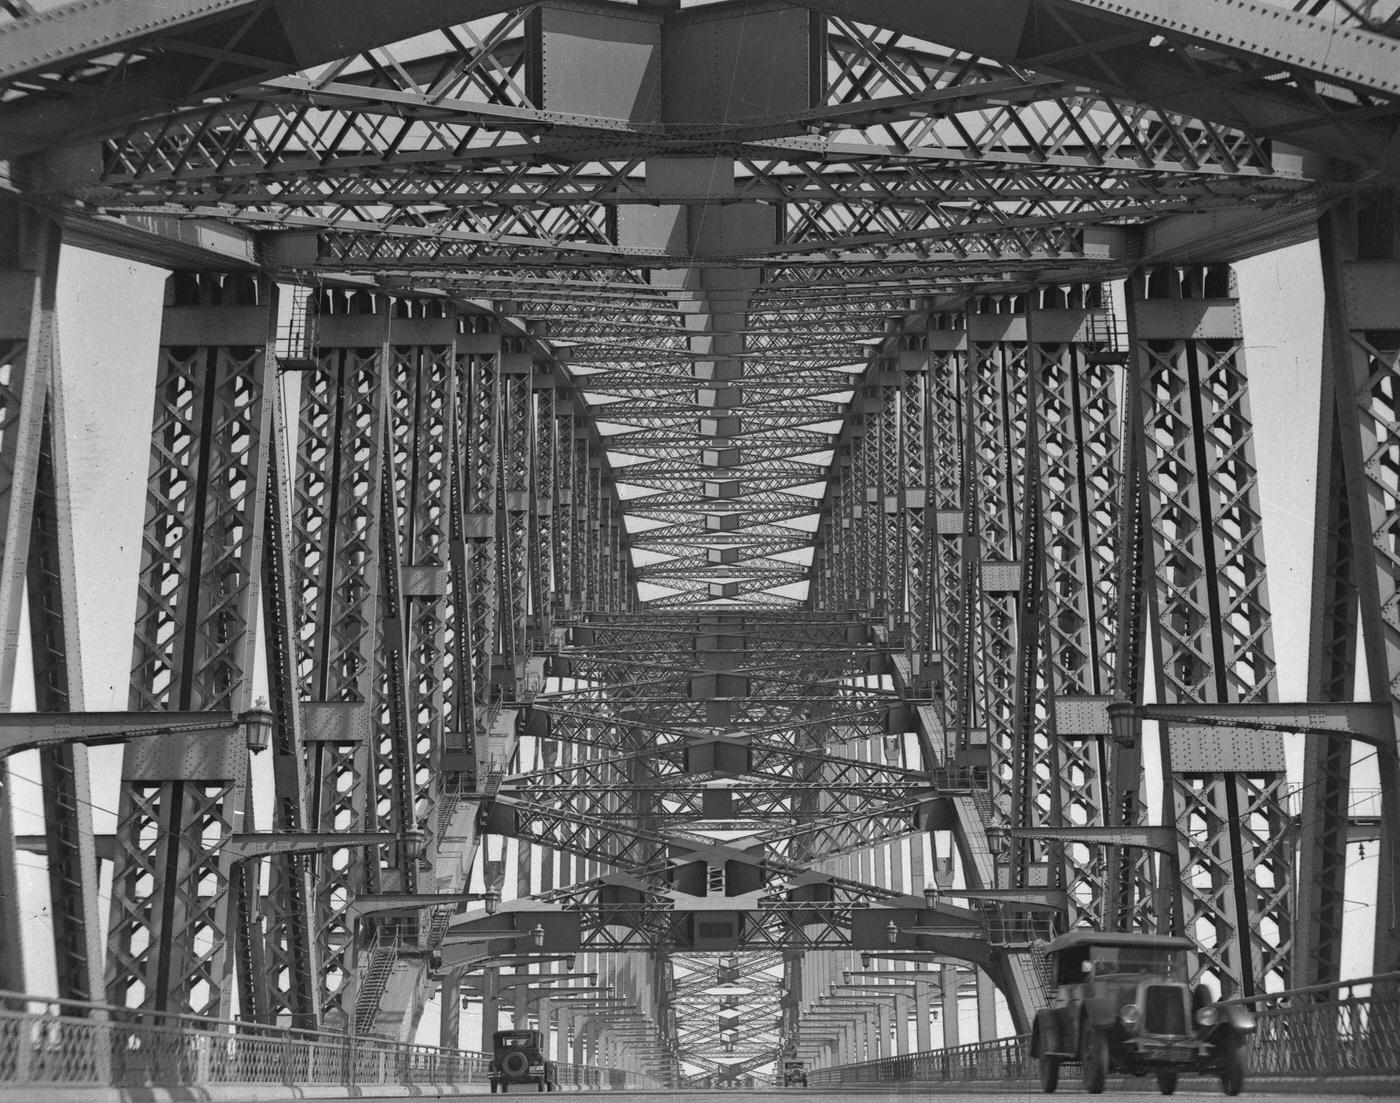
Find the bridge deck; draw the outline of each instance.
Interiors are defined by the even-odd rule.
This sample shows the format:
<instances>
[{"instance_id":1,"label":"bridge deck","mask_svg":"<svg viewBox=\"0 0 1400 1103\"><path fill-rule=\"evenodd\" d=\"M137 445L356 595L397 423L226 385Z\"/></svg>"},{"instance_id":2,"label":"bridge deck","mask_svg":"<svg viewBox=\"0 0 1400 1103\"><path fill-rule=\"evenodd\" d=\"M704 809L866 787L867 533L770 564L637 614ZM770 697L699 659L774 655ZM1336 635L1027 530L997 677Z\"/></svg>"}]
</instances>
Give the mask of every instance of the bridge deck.
<instances>
[{"instance_id":1,"label":"bridge deck","mask_svg":"<svg viewBox=\"0 0 1400 1103\"><path fill-rule=\"evenodd\" d=\"M54 1091L0 1087L0 1103L38 1103L61 1100L67 1103L171 1103L195 1097L207 1103L272 1103L279 1100L352 1098L361 1103L377 1103L408 1098L452 1100L489 1094L485 1084L454 1089L429 1085L385 1087L370 1094L359 1088L339 1089L324 1087L310 1091L285 1085L217 1086L192 1095L181 1089L89 1089ZM628 1103L722 1103L762 1096L794 1103L831 1103L842 1096L857 1095L862 1103L878 1103L936 1096L941 1103L974 1100L978 1103L1026 1103L1046 1096L1031 1082L938 1084L911 1082L903 1084L826 1086L805 1089L761 1088L738 1090L609 1090L608 1098L622 1098ZM1307 1095L1318 1103L1354 1103L1361 1100L1400 1096L1400 1072L1391 1077L1357 1078L1343 1085L1304 1078L1261 1078L1247 1084L1239 1099ZM1158 1095L1151 1079L1116 1078L1109 1082L1103 1098L1110 1101L1125 1095ZM1183 1080L1172 1098L1180 1100L1225 1098L1213 1081L1204 1078ZM1075 1085L1064 1085L1057 1095L1080 1099L1088 1096Z\"/></svg>"}]
</instances>

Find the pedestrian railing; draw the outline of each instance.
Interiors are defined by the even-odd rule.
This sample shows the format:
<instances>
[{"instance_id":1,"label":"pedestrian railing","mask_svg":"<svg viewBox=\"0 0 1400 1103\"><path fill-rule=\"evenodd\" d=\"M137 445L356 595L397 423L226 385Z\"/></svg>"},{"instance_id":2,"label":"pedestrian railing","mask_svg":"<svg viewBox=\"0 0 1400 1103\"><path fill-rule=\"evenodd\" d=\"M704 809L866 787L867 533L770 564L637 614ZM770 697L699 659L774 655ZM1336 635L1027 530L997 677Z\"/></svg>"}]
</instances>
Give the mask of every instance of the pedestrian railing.
<instances>
[{"instance_id":1,"label":"pedestrian railing","mask_svg":"<svg viewBox=\"0 0 1400 1103\"><path fill-rule=\"evenodd\" d=\"M60 1090L80 1087L167 1088L233 1084L297 1086L307 1096L317 1086L486 1084L490 1054L324 1032L289 1029L186 1015L144 1011L0 992L0 1086ZM556 1068L560 1085L584 1090L658 1086L649 1078L629 1070L603 1069L560 1063Z\"/></svg>"},{"instance_id":2,"label":"pedestrian railing","mask_svg":"<svg viewBox=\"0 0 1400 1103\"><path fill-rule=\"evenodd\" d=\"M1332 984L1313 986L1238 1002L1254 1007L1259 1027L1250 1047L1250 1065L1254 1075L1335 1076L1400 1075L1400 972Z\"/></svg>"},{"instance_id":3,"label":"pedestrian railing","mask_svg":"<svg viewBox=\"0 0 1400 1103\"><path fill-rule=\"evenodd\" d=\"M1230 1001L1254 1008L1258 1028L1246 1052L1251 1077L1332 1079L1382 1077L1400 1081L1400 972ZM1029 1033L1000 1039L858 1063L809 1070L809 1083L827 1085L913 1081L971 1081L1032 1080L1038 1076L1035 1060L1031 1057Z\"/></svg>"}]
</instances>

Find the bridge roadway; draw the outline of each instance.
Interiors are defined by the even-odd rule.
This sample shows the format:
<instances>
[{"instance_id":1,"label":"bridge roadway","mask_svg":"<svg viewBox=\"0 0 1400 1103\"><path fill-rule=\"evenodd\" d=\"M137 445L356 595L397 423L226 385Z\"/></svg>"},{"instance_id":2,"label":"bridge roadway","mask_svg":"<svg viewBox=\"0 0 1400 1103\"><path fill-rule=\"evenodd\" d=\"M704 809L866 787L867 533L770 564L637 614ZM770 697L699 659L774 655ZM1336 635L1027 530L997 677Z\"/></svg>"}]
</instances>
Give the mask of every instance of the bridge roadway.
<instances>
[{"instance_id":1,"label":"bridge roadway","mask_svg":"<svg viewBox=\"0 0 1400 1103\"><path fill-rule=\"evenodd\" d=\"M777 1103L831 1103L854 1095L863 1103L880 1103L936 1096L940 1103L1033 1103L1046 1098L1037 1086L1027 1085L1008 1090L995 1085L910 1083L902 1085L865 1086L851 1085L799 1089L763 1088L744 1090L710 1090L700 1089L607 1091L599 1094L628 1103L742 1103L760 1096ZM1246 1087L1239 1099L1244 1100L1306 1095L1317 1103L1356 1103L1375 1098L1400 1096L1400 1074L1392 1084L1373 1079L1346 1090L1319 1091L1319 1081L1260 1081ZM1105 1103L1121 1098L1159 1094L1150 1079L1112 1083L1100 1098ZM1182 1084L1172 1098L1183 1101L1226 1099L1217 1086L1204 1080L1197 1084ZM406 1098L398 1093L391 1095L355 1094L358 1103L385 1103ZM414 1094L413 1098L469 1099L485 1092L438 1096L432 1088ZM270 1097L264 1093L254 1093L241 1100L221 1094L219 1098L227 1103L262 1103ZM1088 1101L1088 1094L1074 1087L1061 1089L1057 1096ZM294 1098L298 1096L281 1094L276 1099Z\"/></svg>"}]
</instances>

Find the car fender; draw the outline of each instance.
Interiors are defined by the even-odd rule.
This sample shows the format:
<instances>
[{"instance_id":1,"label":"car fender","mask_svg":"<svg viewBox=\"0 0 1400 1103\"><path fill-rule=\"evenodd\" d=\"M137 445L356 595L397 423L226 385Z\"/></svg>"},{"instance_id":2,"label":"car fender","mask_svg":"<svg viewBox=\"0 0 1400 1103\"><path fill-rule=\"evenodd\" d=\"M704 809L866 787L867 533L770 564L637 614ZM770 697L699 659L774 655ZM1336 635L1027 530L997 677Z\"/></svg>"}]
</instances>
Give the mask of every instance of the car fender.
<instances>
[{"instance_id":1,"label":"car fender","mask_svg":"<svg viewBox=\"0 0 1400 1103\"><path fill-rule=\"evenodd\" d=\"M1226 1026L1234 1033L1243 1035L1255 1033L1256 1028L1256 1020L1254 1014L1247 1008L1241 1005L1233 1004L1216 1004L1219 1026Z\"/></svg>"},{"instance_id":2,"label":"car fender","mask_svg":"<svg viewBox=\"0 0 1400 1103\"><path fill-rule=\"evenodd\" d=\"M1060 1021L1054 1010L1049 1008L1037 1011L1033 1027L1030 1056L1039 1057L1043 1055L1067 1052L1062 1034Z\"/></svg>"}]
</instances>

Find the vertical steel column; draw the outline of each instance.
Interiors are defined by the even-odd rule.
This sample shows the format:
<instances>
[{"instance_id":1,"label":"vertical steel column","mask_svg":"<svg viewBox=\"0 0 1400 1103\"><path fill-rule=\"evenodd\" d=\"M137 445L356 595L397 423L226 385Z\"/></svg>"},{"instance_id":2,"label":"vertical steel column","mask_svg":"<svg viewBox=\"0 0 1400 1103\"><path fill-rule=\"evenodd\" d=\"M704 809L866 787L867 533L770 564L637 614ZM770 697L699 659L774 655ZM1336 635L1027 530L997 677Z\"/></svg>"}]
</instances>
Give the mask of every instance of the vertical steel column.
<instances>
[{"instance_id":1,"label":"vertical steel column","mask_svg":"<svg viewBox=\"0 0 1400 1103\"><path fill-rule=\"evenodd\" d=\"M560 583L555 573L559 539L555 514L559 474L558 466L559 425L556 413L557 375L551 364L544 364L536 377L534 417L536 449L536 466L532 512L535 516L536 538L531 544L529 574L535 628L544 640L550 637Z\"/></svg>"},{"instance_id":2,"label":"vertical steel column","mask_svg":"<svg viewBox=\"0 0 1400 1103\"><path fill-rule=\"evenodd\" d=\"M936 707L948 743L942 748L931 748L941 755L940 765L946 765L968 737L971 681L970 660L974 614L975 555L970 530L968 427L966 396L969 351L965 315L940 313L930 316L928 332L929 366L927 387L930 503L933 520L931 594L932 681Z\"/></svg>"},{"instance_id":3,"label":"vertical steel column","mask_svg":"<svg viewBox=\"0 0 1400 1103\"><path fill-rule=\"evenodd\" d=\"M606 521L606 494L603 473L606 461L598 445L590 435L582 452L586 463L586 492L584 496L586 512L582 522L584 543L584 608L596 611L605 608L604 579L607 569L605 549Z\"/></svg>"},{"instance_id":4,"label":"vertical steel column","mask_svg":"<svg viewBox=\"0 0 1400 1103\"><path fill-rule=\"evenodd\" d=\"M880 527L883 520L879 484L878 441L880 398L870 387L862 385L853 396L849 430L852 452L853 495L851 511L855 552L854 565L855 603L862 610L872 612L880 600Z\"/></svg>"},{"instance_id":5,"label":"vertical steel column","mask_svg":"<svg viewBox=\"0 0 1400 1103\"><path fill-rule=\"evenodd\" d=\"M4 636L0 651L0 701L7 710L12 704L22 600L27 590L36 706L39 711L82 711L73 555L55 316L55 294L61 234L57 224L0 202L0 286L6 299L19 306L4 318L14 328L0 332L0 366L7 367L0 446L0 606ZM92 832L86 747L78 745L40 750L50 907L58 995L69 999L102 1001L102 929L97 903L97 863ZM7 767L0 761L0 983L9 990L26 991Z\"/></svg>"},{"instance_id":6,"label":"vertical steel column","mask_svg":"<svg viewBox=\"0 0 1400 1103\"><path fill-rule=\"evenodd\" d=\"M904 610L906 558L904 518L900 499L906 473L901 410L903 378L897 369L898 362L881 359L874 362L867 378L873 375L874 395L878 412L868 419L876 429L873 445L877 464L878 499L872 504L875 545L878 557L878 586L884 613L888 616Z\"/></svg>"},{"instance_id":7,"label":"vertical steel column","mask_svg":"<svg viewBox=\"0 0 1400 1103\"><path fill-rule=\"evenodd\" d=\"M132 711L247 710L250 702L271 428L267 393L275 387L275 285L251 276L179 273L167 279L137 611L130 699ZM109 1002L228 1018L232 1009L235 944L257 958L261 949L246 944L252 893L239 898L220 844L243 825L247 810L247 746L164 735L138 740L125 747L113 877L107 986ZM245 908L242 937L234 935L237 904ZM244 1008L243 1013L257 1017L262 1008Z\"/></svg>"},{"instance_id":8,"label":"vertical steel column","mask_svg":"<svg viewBox=\"0 0 1400 1103\"><path fill-rule=\"evenodd\" d=\"M898 363L901 392L900 405L899 507L904 541L904 560L901 565L904 587L903 609L907 617L911 656L918 656L916 673L925 680L933 659L932 561L933 519L929 489L929 459L927 383L929 360L925 328L904 336Z\"/></svg>"},{"instance_id":9,"label":"vertical steel column","mask_svg":"<svg viewBox=\"0 0 1400 1103\"><path fill-rule=\"evenodd\" d=\"M54 327L53 301L60 237L59 228L48 220L25 217L14 203L0 205L0 285L8 298L23 304L11 327L0 333L0 365L8 369L0 398L5 416L0 435L0 506L3 510L0 555L0 607L4 636L0 649L0 701L5 709L11 708L21 633L20 615L27 581L34 493L53 354ZM11 816L12 794L8 764L0 759L0 984L10 991L26 991L19 881Z\"/></svg>"},{"instance_id":10,"label":"vertical steel column","mask_svg":"<svg viewBox=\"0 0 1400 1103\"><path fill-rule=\"evenodd\" d=\"M571 613L579 607L579 591L578 584L579 560L577 515L580 490L577 481L578 472L577 451L580 440L576 411L578 400L571 394L556 396L555 407L557 426L556 463L557 491L554 505L557 513L554 572L557 603L562 612Z\"/></svg>"},{"instance_id":11,"label":"vertical steel column","mask_svg":"<svg viewBox=\"0 0 1400 1103\"><path fill-rule=\"evenodd\" d=\"M263 561L263 612L270 708L275 717L272 744L275 797L271 824L276 831L304 831L311 828L305 720L298 684L298 620L293 598L293 568L288 558L294 531L288 487L289 460L282 428L285 422L281 387L272 392L275 441L269 452ZM266 972L264 1021L279 1022L284 1014L295 1027L317 1029L322 1024L320 947L315 935L313 863L307 856L277 855L269 859L268 902L264 958ZM256 864L244 863L249 886L256 885Z\"/></svg>"},{"instance_id":12,"label":"vertical steel column","mask_svg":"<svg viewBox=\"0 0 1400 1103\"><path fill-rule=\"evenodd\" d=\"M459 1049L461 1044L460 1029L462 968L446 970L441 983L440 994L440 1008L439 1047L446 1049Z\"/></svg>"},{"instance_id":13,"label":"vertical steel column","mask_svg":"<svg viewBox=\"0 0 1400 1103\"><path fill-rule=\"evenodd\" d=\"M1388 190L1334 207L1323 220L1320 234L1326 306L1309 700L1344 701L1358 697L1355 660L1358 622L1369 677L1362 700L1390 701L1393 726L1400 703L1400 563L1394 536L1400 527L1400 315L1396 307L1400 276L1400 194ZM1306 750L1301 831L1298 913L1310 922L1299 925L1296 982L1317 984L1336 979L1340 971L1342 915L1345 900L1350 779L1354 747L1341 740L1315 740ZM1382 807L1373 962L1376 974L1400 970L1400 818L1394 812L1400 781L1395 770L1397 746L1379 759Z\"/></svg>"},{"instance_id":14,"label":"vertical steel column","mask_svg":"<svg viewBox=\"0 0 1400 1103\"><path fill-rule=\"evenodd\" d=\"M1102 826L1106 801L1103 737L1087 733L1075 710L1075 696L1103 696L1114 690L1115 620L1119 567L1118 542L1119 460L1117 378L1104 335L1113 333L1099 285L1073 285L1039 288L1028 311L1029 369L1035 445L1028 460L1025 628L1021 636L1025 726L1018 745L1039 750L1025 763L1034 776L1021 776L1021 826ZM1106 865L1101 847L1048 847L1042 856L1051 863L1050 881L1069 889L1071 926L1083 918L1098 923L1103 921Z\"/></svg>"},{"instance_id":15,"label":"vertical steel column","mask_svg":"<svg viewBox=\"0 0 1400 1103\"><path fill-rule=\"evenodd\" d=\"M1145 433L1137 377L1129 368L1121 394L1123 429L1119 478L1117 599L1114 617L1116 638L1114 665L1115 692L1119 698L1141 704L1145 696L1148 625L1151 603L1147 579L1150 518L1148 513ZM1123 847L1109 853L1104 886L1104 929L1154 932L1170 928L1172 907L1163 899L1170 887L1158 888L1157 859L1152 852ZM1113 744L1104 764L1108 797L1104 810L1105 825L1125 826L1146 823L1151 815L1142 791L1144 776L1141 746ZM1134 360L1130 349L1127 360L1130 367Z\"/></svg>"},{"instance_id":16,"label":"vertical steel column","mask_svg":"<svg viewBox=\"0 0 1400 1103\"><path fill-rule=\"evenodd\" d=\"M915 1030L915 1053L921 1053L932 1049L932 1032L931 1028L932 1006L931 983L928 978L922 977L915 981L914 1002Z\"/></svg>"},{"instance_id":17,"label":"vertical steel column","mask_svg":"<svg viewBox=\"0 0 1400 1103\"><path fill-rule=\"evenodd\" d=\"M381 771L389 765L392 784L411 805L400 813L404 828L433 827L444 793L441 771L447 728L460 722L451 690L456 674L451 637L457 630L458 595L453 592L451 567L452 485L458 395L455 376L457 318L449 305L431 302L395 304L390 381L391 485L397 508L406 636L406 710L411 726L404 739L412 746L394 748L388 763L381 756Z\"/></svg>"},{"instance_id":18,"label":"vertical steel column","mask_svg":"<svg viewBox=\"0 0 1400 1103\"><path fill-rule=\"evenodd\" d=\"M492 703L492 670L498 634L497 538L496 515L500 460L500 335L492 331L482 331L463 360L467 378L466 402L460 405L460 439L463 445L463 528L466 538L466 605L469 623L472 730L478 736L485 732Z\"/></svg>"},{"instance_id":19,"label":"vertical steel column","mask_svg":"<svg viewBox=\"0 0 1400 1103\"><path fill-rule=\"evenodd\" d=\"M857 590L856 558L858 523L858 505L855 499L854 445L850 436L850 426L854 424L853 417L848 423L844 439L837 446L833 459L832 490L832 507L830 521L830 598L826 607L833 610L854 608L860 600Z\"/></svg>"},{"instance_id":20,"label":"vertical steel column","mask_svg":"<svg viewBox=\"0 0 1400 1103\"><path fill-rule=\"evenodd\" d=\"M405 834L416 826L415 739L410 730L409 639L404 561L415 551L406 541L419 522L415 503L407 499L401 462L408 460L396 419L404 398L403 376L416 374L417 356L391 343L385 355L384 392L385 424L381 450L379 521L379 550L378 641L374 651L373 715L375 728L372 749L374 828L398 836L396 845L373 847L375 884L383 891L415 891L417 873L416 854L410 854ZM391 340L401 340L423 306L410 300L391 304ZM371 1031L380 994L361 990L356 1031ZM397 940L411 936L412 920L400 918L378 926ZM450 336L450 321L440 329L440 338ZM421 487L432 481L424 474Z\"/></svg>"},{"instance_id":21,"label":"vertical steel column","mask_svg":"<svg viewBox=\"0 0 1400 1103\"><path fill-rule=\"evenodd\" d=\"M1136 385L1134 416L1142 419L1151 584L1149 623L1156 653L1158 698L1165 703L1264 702L1272 695L1274 668L1240 318L1232 271L1222 267L1142 270L1133 276L1129 315ZM1190 932L1202 946L1201 973L1213 975L1228 995L1287 985L1291 981L1293 864L1284 797L1286 778L1280 735L1236 733L1226 746L1217 730L1164 724L1160 725L1167 790L1165 819L1179 828L1177 867L1164 881L1181 892L1173 929Z\"/></svg>"},{"instance_id":22,"label":"vertical steel column","mask_svg":"<svg viewBox=\"0 0 1400 1103\"><path fill-rule=\"evenodd\" d=\"M1023 564L1023 496L1029 420L1027 376L1027 336L1023 297L984 297L968 317L970 355L968 397L971 463L968 473L975 548L977 646L969 664L973 687L969 723L974 732L985 728L993 822L1008 824L1015 800L1014 755L1018 699L1018 627Z\"/></svg>"},{"instance_id":23,"label":"vertical steel column","mask_svg":"<svg viewBox=\"0 0 1400 1103\"><path fill-rule=\"evenodd\" d=\"M940 966L942 1006L942 1048L954 1048L961 1044L959 988L959 974L957 965L944 964Z\"/></svg>"},{"instance_id":24,"label":"vertical steel column","mask_svg":"<svg viewBox=\"0 0 1400 1103\"><path fill-rule=\"evenodd\" d=\"M501 358L499 397L501 406L497 536L500 561L501 663L512 684L524 679L524 663L528 652L528 621L530 598L531 494L533 482L534 427L532 415L533 389L533 359L521 338L511 338Z\"/></svg>"},{"instance_id":25,"label":"vertical steel column","mask_svg":"<svg viewBox=\"0 0 1400 1103\"><path fill-rule=\"evenodd\" d=\"M306 722L312 822L320 832L370 831L376 821L373 761L377 714L373 710L378 677L376 654L380 624L382 478L385 470L389 303L368 293L320 292L309 308L317 312L315 366L302 374L297 471L293 517L296 551L293 563L296 606L300 612L298 670ZM351 896L372 889L378 882L378 857L372 848L357 847L322 855L317 864L316 913L322 1011L326 1024L343 1028L354 1015L359 930L344 908Z\"/></svg>"},{"instance_id":26,"label":"vertical steel column","mask_svg":"<svg viewBox=\"0 0 1400 1103\"><path fill-rule=\"evenodd\" d=\"M816 548L811 569L811 606L818 609L835 609L840 601L838 581L842 552L842 504L840 494L840 462L841 448L839 444L834 451L815 541Z\"/></svg>"}]
</instances>

